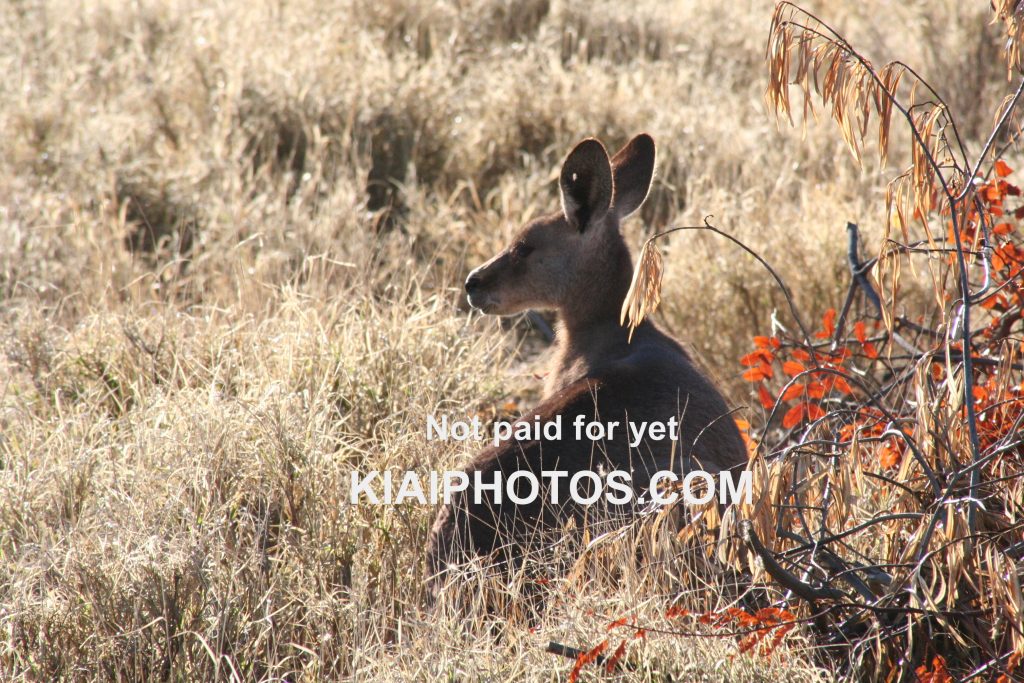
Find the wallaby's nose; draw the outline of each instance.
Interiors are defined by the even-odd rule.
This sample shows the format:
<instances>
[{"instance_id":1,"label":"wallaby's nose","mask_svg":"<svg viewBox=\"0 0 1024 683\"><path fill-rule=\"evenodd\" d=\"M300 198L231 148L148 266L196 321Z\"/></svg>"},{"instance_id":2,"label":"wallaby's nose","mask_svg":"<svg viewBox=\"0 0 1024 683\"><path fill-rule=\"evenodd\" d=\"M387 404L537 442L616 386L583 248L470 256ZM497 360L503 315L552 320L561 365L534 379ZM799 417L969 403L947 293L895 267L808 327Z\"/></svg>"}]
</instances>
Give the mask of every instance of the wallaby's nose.
<instances>
[{"instance_id":1,"label":"wallaby's nose","mask_svg":"<svg viewBox=\"0 0 1024 683\"><path fill-rule=\"evenodd\" d=\"M470 274L465 283L465 289L467 294L471 294L475 291L479 289L482 282L482 280L479 275L474 274Z\"/></svg>"}]
</instances>

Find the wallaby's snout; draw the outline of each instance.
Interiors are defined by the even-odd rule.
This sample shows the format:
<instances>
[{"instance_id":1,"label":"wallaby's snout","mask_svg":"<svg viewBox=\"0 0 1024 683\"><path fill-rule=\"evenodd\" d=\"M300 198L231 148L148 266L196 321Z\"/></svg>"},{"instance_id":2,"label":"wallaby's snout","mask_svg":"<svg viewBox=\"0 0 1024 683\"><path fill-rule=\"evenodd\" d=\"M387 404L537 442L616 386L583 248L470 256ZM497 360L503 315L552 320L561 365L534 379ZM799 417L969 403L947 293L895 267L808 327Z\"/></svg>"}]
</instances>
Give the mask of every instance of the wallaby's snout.
<instances>
[{"instance_id":1,"label":"wallaby's snout","mask_svg":"<svg viewBox=\"0 0 1024 683\"><path fill-rule=\"evenodd\" d=\"M472 271L467 278L464 285L468 301L472 307L484 313L491 313L502 314L500 288L495 286L501 269L498 263L503 254L499 254L498 256Z\"/></svg>"},{"instance_id":2,"label":"wallaby's snout","mask_svg":"<svg viewBox=\"0 0 1024 683\"><path fill-rule=\"evenodd\" d=\"M472 295L474 292L479 290L482 283L481 279L475 271L470 274L465 283L465 288L468 295Z\"/></svg>"},{"instance_id":3,"label":"wallaby's snout","mask_svg":"<svg viewBox=\"0 0 1024 683\"><path fill-rule=\"evenodd\" d=\"M512 315L531 308L544 309L557 307L552 294L568 274L571 264L569 259L570 247L559 233L558 216L535 220L519 231L512 243L488 261L471 272L464 283L469 304L484 313L496 315ZM563 226L564 232L569 233L569 227Z\"/></svg>"},{"instance_id":4,"label":"wallaby's snout","mask_svg":"<svg viewBox=\"0 0 1024 683\"><path fill-rule=\"evenodd\" d=\"M470 273L465 282L465 289L468 301L472 307L486 313L490 302L490 298L487 294L484 284L484 279L480 273L482 267L474 270Z\"/></svg>"}]
</instances>

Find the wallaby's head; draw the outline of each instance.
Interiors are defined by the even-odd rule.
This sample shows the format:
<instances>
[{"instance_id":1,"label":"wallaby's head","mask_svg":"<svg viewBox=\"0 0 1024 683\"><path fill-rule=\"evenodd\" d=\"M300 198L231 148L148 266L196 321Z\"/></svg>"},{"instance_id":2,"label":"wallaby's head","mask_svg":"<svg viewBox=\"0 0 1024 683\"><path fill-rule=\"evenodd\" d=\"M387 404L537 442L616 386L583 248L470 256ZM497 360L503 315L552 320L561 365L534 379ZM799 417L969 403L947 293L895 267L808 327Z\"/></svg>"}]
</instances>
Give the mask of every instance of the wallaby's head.
<instances>
[{"instance_id":1,"label":"wallaby's head","mask_svg":"<svg viewBox=\"0 0 1024 683\"><path fill-rule=\"evenodd\" d=\"M531 309L556 309L566 312L578 311L596 298L607 296L611 288L628 287L632 269L628 250L619 232L619 221L634 211L645 201L652 179L655 160L655 145L650 135L642 134L634 138L611 159L599 140L589 138L579 143L566 158L560 173L561 210L531 221L518 232L506 248L470 274L465 284L470 304L486 313L508 315Z\"/></svg>"}]
</instances>

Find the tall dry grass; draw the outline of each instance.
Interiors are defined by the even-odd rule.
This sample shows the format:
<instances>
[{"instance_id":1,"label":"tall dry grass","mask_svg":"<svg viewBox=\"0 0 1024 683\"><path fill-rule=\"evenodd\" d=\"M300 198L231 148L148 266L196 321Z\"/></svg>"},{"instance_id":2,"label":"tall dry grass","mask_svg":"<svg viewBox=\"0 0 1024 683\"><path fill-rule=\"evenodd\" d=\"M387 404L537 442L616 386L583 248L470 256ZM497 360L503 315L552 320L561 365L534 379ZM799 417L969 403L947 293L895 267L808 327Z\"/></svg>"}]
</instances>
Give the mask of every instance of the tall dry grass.
<instances>
[{"instance_id":1,"label":"tall dry grass","mask_svg":"<svg viewBox=\"0 0 1024 683\"><path fill-rule=\"evenodd\" d=\"M484 611L465 624L457 613L425 613L422 552L432 508L351 506L345 498L353 469L442 469L457 466L472 446L425 442L426 415L485 412L535 393L540 342L524 326L471 317L461 305L458 283L523 221L556 205L554 171L577 139L595 134L614 146L645 129L660 143L658 175L651 198L627 230L634 245L650 230L708 215L774 263L806 310L820 312L845 291L844 226L848 218L879 226L885 217L878 169L858 170L828 126L809 125L804 141L778 128L763 103L765 43L772 2L635 3L477 2L214 3L38 0L0 6L0 375L0 678L19 679L549 679L568 673L572 663L542 652L548 639L582 646L607 636L607 624L627 611L654 628L664 621L665 577L625 579L585 590L566 588L539 625L496 629ZM784 304L759 265L712 236L685 233L667 244L662 316L741 403L754 401L735 361ZM991 47L987 4L817 2L861 46L917 64L968 110L1004 72ZM697 640L652 630L632 647L623 679L828 680L796 633L777 659L738 654L729 639ZM707 609L727 604L715 583L688 589L682 601ZM981 134L995 112L979 111L967 134Z\"/></svg>"}]
</instances>

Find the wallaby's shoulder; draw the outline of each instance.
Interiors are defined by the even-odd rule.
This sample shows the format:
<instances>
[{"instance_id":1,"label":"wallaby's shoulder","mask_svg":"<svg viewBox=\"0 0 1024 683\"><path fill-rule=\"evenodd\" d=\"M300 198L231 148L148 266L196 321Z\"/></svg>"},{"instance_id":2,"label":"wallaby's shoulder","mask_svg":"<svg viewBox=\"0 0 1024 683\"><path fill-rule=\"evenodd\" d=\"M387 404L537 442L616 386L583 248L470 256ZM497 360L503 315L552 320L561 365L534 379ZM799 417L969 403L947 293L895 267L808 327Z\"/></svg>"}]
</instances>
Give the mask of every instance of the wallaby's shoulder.
<instances>
[{"instance_id":1,"label":"wallaby's shoulder","mask_svg":"<svg viewBox=\"0 0 1024 683\"><path fill-rule=\"evenodd\" d=\"M693 358L682 343L662 329L651 320L646 320L635 332L632 339L620 346L616 353L608 353L606 362L595 365L592 374L599 376L610 371L629 372L642 376L650 376L667 380L678 379L676 372L696 367Z\"/></svg>"}]
</instances>

